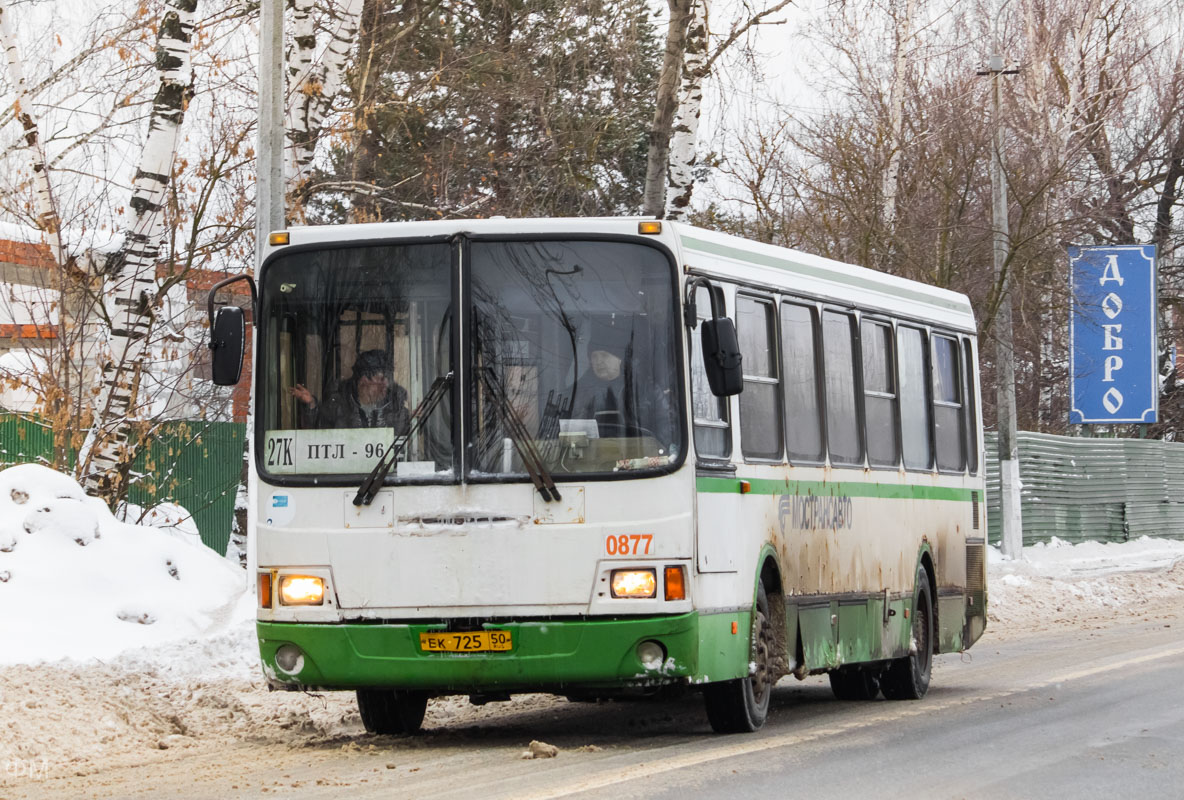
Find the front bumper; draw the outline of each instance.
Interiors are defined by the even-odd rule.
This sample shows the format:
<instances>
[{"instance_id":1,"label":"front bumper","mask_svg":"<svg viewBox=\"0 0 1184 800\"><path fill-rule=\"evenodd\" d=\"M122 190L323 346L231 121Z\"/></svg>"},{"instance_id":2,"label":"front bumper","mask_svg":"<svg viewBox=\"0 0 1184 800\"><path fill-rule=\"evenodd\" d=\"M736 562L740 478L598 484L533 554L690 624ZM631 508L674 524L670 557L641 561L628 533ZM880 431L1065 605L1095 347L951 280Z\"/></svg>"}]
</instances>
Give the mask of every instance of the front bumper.
<instances>
[{"instance_id":1,"label":"front bumper","mask_svg":"<svg viewBox=\"0 0 1184 800\"><path fill-rule=\"evenodd\" d=\"M419 645L419 633L444 630L443 624L317 623L256 623L263 668L272 686L289 689L345 689L381 687L424 690L440 693L471 693L483 691L559 691L572 688L610 688L648 686L682 682L696 674L699 660L699 616L694 612L677 615L618 619L573 619L486 624L485 628L510 631L514 649L506 652L470 653L423 652ZM297 646L304 653L303 664L295 674L287 674L276 665L276 650L287 643ZM637 657L637 645L646 639L661 643L668 656L660 666L647 669Z\"/></svg>"}]
</instances>

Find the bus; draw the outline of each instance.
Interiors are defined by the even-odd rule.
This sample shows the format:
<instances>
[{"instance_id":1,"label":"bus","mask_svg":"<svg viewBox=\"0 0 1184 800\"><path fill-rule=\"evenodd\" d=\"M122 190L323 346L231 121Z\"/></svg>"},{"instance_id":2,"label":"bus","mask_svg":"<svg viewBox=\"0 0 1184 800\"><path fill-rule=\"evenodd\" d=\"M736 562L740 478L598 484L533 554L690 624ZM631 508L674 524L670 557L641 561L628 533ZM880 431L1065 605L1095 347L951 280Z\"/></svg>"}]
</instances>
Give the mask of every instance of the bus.
<instances>
[{"instance_id":1,"label":"bus","mask_svg":"<svg viewBox=\"0 0 1184 800\"><path fill-rule=\"evenodd\" d=\"M245 353L252 353L251 561L258 592L257 630L263 671L275 689L355 690L362 721L370 733L393 734L419 731L429 697L461 693L477 704L534 691L582 699L687 690L701 693L715 732L755 731L764 724L777 680L826 673L836 697L849 700L919 699L928 689L934 654L966 650L986 626L984 478L975 324L969 300L960 294L813 255L655 219L492 219L305 227L273 233L256 279L238 275L214 287L209 298L213 379L222 386L239 382ZM250 334L244 308L215 301L224 283L251 283Z\"/></svg>"}]
</instances>

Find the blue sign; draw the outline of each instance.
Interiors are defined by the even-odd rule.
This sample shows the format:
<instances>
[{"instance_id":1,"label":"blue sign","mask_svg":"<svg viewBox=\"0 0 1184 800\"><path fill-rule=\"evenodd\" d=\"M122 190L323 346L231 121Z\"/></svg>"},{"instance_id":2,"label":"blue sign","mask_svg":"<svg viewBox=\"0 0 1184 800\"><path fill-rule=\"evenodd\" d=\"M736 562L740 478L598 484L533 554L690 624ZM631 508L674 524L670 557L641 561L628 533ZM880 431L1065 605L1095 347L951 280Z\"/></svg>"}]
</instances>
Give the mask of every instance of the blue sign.
<instances>
[{"instance_id":1,"label":"blue sign","mask_svg":"<svg viewBox=\"0 0 1184 800\"><path fill-rule=\"evenodd\" d=\"M1148 423L1156 421L1158 396L1157 319L1157 276L1155 245L1121 246L1069 247L1072 309L1070 315L1071 388L1070 423Z\"/></svg>"}]
</instances>

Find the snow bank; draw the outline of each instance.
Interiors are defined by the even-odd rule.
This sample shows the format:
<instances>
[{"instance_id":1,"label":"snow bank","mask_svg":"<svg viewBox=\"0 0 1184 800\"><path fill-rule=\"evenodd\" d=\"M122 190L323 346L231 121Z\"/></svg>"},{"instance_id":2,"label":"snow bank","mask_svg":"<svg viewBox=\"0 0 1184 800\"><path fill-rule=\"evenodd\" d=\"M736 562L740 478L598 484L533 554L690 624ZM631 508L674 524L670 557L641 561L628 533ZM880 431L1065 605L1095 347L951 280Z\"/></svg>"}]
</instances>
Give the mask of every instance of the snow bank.
<instances>
[{"instance_id":1,"label":"snow bank","mask_svg":"<svg viewBox=\"0 0 1184 800\"><path fill-rule=\"evenodd\" d=\"M999 632L1040 630L1055 626L1089 627L1114 617L1132 618L1166 605L1184 606L1184 542L1143 537L1133 541L1121 543L1085 542L1073 545L1058 539L1024 548L1021 559L1004 560L997 549L991 548L988 555L988 597L989 631Z\"/></svg>"},{"instance_id":2,"label":"snow bank","mask_svg":"<svg viewBox=\"0 0 1184 800\"><path fill-rule=\"evenodd\" d=\"M1024 548L1021 559L1005 560L997 548L991 547L988 554L989 573L992 578L1011 576L1065 579L1107 575L1112 573L1164 569L1184 558L1184 541L1160 539L1145 536L1128 542L1085 542L1074 544L1053 537L1049 543L1040 543Z\"/></svg>"},{"instance_id":3,"label":"snow bank","mask_svg":"<svg viewBox=\"0 0 1184 800\"><path fill-rule=\"evenodd\" d=\"M131 525L116 520L101 501L88 497L73 479L38 465L19 465L0 472L0 663L24 663L62 658L105 659L132 648L210 635L251 613L236 607L244 591L242 572L180 531L173 536L156 528Z\"/></svg>"}]
</instances>

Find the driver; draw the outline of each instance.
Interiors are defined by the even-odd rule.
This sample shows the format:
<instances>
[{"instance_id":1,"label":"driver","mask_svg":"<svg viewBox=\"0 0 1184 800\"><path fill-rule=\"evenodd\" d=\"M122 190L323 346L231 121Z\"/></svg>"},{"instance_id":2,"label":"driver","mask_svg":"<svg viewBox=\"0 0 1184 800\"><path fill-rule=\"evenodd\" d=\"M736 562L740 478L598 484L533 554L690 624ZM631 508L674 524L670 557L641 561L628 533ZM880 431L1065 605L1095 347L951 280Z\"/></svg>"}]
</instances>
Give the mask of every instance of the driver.
<instances>
[{"instance_id":1,"label":"driver","mask_svg":"<svg viewBox=\"0 0 1184 800\"><path fill-rule=\"evenodd\" d=\"M407 407L407 391L391 379L392 368L390 359L385 350L374 349L360 353L354 363L351 377L322 404L304 385L296 384L288 392L302 403L301 418L307 427L330 428L394 428L396 435L406 434L411 426Z\"/></svg>"}]
</instances>

